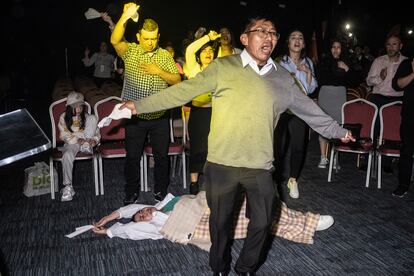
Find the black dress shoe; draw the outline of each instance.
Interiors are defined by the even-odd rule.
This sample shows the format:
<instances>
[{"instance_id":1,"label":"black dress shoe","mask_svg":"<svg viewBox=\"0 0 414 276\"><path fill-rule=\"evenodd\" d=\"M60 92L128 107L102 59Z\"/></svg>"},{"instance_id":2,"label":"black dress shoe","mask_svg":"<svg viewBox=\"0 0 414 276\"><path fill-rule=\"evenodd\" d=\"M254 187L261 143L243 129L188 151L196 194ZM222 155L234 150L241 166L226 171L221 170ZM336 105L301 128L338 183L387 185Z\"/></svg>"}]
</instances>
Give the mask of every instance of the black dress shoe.
<instances>
[{"instance_id":1,"label":"black dress shoe","mask_svg":"<svg viewBox=\"0 0 414 276\"><path fill-rule=\"evenodd\" d=\"M127 205L135 203L139 196L137 193L132 193L134 194L127 194L123 201L124 205Z\"/></svg>"},{"instance_id":2,"label":"black dress shoe","mask_svg":"<svg viewBox=\"0 0 414 276\"><path fill-rule=\"evenodd\" d=\"M197 195L199 192L199 187L198 182L191 182L189 189L190 187L190 194L193 195Z\"/></svg>"}]
</instances>

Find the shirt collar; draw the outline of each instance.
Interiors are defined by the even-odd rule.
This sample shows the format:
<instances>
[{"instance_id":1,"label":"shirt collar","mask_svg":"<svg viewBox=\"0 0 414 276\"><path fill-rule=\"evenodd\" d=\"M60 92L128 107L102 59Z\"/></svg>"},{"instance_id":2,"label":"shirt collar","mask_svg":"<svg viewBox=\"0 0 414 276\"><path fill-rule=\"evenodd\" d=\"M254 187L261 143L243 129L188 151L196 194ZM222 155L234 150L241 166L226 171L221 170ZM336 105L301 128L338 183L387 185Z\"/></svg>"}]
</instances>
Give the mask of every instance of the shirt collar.
<instances>
[{"instance_id":1,"label":"shirt collar","mask_svg":"<svg viewBox=\"0 0 414 276\"><path fill-rule=\"evenodd\" d=\"M269 57L269 58L264 66L260 69L259 68L256 62L245 49L244 49L240 55L241 56L243 68L245 68L248 64L257 74L262 75L263 75L269 72L272 67L274 67L276 71L277 69L277 67L273 60Z\"/></svg>"},{"instance_id":2,"label":"shirt collar","mask_svg":"<svg viewBox=\"0 0 414 276\"><path fill-rule=\"evenodd\" d=\"M157 53L160 48L158 45L157 47L154 51L150 52L146 52L140 44L137 44L139 49L142 54L147 54L151 56Z\"/></svg>"}]
</instances>

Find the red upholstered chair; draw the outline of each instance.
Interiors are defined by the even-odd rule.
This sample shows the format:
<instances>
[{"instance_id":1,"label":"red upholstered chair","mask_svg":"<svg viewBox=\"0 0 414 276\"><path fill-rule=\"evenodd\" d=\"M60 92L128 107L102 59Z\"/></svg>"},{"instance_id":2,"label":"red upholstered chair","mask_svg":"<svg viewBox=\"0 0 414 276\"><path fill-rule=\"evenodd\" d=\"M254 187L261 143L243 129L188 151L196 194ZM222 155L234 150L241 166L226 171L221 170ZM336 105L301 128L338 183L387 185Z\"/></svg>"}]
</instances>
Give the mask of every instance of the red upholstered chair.
<instances>
[{"instance_id":1,"label":"red upholstered chair","mask_svg":"<svg viewBox=\"0 0 414 276\"><path fill-rule=\"evenodd\" d=\"M391 103L384 105L380 108L379 114L380 118L380 127L379 144L377 150L378 170L377 181L378 189L381 189L381 185L382 167L381 169L382 156L399 157L400 155L400 135L401 115L402 101L396 101Z\"/></svg>"},{"instance_id":2,"label":"red upholstered chair","mask_svg":"<svg viewBox=\"0 0 414 276\"><path fill-rule=\"evenodd\" d=\"M372 159L374 154L373 138L374 126L378 111L377 107L373 103L361 98L345 102L342 107L342 123L352 125L360 124L360 134L357 142L343 143L341 142L334 144L331 150L328 178L328 182L332 181L333 159L338 157L335 155L339 152L343 152L361 154L368 154L368 162L366 178L366 187L369 187Z\"/></svg>"},{"instance_id":3,"label":"red upholstered chair","mask_svg":"<svg viewBox=\"0 0 414 276\"><path fill-rule=\"evenodd\" d=\"M104 177L103 162L103 158L111 159L112 158L123 158L126 156L125 143L125 133L124 120L112 120L110 124L100 129L101 138L101 142L98 148L98 155L99 177L100 189L102 196L104 193L104 185L103 181ZM105 117L110 115L116 104L121 103L122 99L118 97L114 96L110 96L97 102L94 107L94 111L99 120ZM144 191L143 159L141 156L141 166L140 175L141 191Z\"/></svg>"},{"instance_id":4,"label":"red upholstered chair","mask_svg":"<svg viewBox=\"0 0 414 276\"><path fill-rule=\"evenodd\" d=\"M58 150L58 147L63 146L64 142L60 138L60 132L58 126L60 115L65 112L66 108L66 102L67 98L63 98L52 103L49 108L49 113L51 122L52 132L52 142L53 148L51 154L49 158L49 162L51 185L51 198L55 199L54 169L54 161L61 161L63 156L62 152ZM92 153L78 152L74 160L92 160L95 186L95 194L99 195L98 177L98 173L96 153ZM91 107L86 101L87 110L89 114L91 111Z\"/></svg>"}]
</instances>

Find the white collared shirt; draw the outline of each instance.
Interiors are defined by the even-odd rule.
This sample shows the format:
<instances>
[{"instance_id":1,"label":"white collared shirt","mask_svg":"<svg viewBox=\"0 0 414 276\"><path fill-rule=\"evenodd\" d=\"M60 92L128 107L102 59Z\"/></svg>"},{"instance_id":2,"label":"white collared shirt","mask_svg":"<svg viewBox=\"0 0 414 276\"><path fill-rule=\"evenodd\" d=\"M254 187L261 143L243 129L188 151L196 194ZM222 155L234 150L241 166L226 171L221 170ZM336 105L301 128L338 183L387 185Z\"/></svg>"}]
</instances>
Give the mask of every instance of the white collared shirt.
<instances>
[{"instance_id":1,"label":"white collared shirt","mask_svg":"<svg viewBox=\"0 0 414 276\"><path fill-rule=\"evenodd\" d=\"M273 66L277 71L277 68L275 64L271 58L268 59L266 65L264 65L260 70L256 62L245 49L244 49L240 55L242 60L243 67L245 67L248 65L258 74L261 76L264 75L270 71Z\"/></svg>"}]
</instances>

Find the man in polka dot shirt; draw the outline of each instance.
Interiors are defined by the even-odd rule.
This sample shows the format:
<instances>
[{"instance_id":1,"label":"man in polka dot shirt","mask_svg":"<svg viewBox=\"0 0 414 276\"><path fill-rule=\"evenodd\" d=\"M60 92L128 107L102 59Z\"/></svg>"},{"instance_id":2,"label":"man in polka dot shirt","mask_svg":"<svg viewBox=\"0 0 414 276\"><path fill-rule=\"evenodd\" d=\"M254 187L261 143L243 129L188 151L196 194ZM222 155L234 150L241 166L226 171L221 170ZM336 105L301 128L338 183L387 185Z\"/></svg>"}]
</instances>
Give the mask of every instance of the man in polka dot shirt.
<instances>
[{"instance_id":1,"label":"man in polka dot shirt","mask_svg":"<svg viewBox=\"0 0 414 276\"><path fill-rule=\"evenodd\" d=\"M145 98L181 81L177 68L173 59L167 51L158 47L159 33L158 23L151 19L145 19L142 27L136 35L140 44L127 42L124 37L127 22L131 17L135 22L139 6L134 3L124 4L124 10L111 35L111 42L117 53L123 60L125 64L125 73L122 100L136 100ZM168 115L165 110L157 112L141 114L127 120L125 129L126 133L125 143L127 152L126 156L125 173L126 183L124 204L134 203L138 197L139 191L139 185L140 159L146 139L149 133L153 150L155 165L154 172L155 184L154 191L157 199L161 199L166 195L169 182L168 149L169 143L169 128Z\"/></svg>"}]
</instances>

